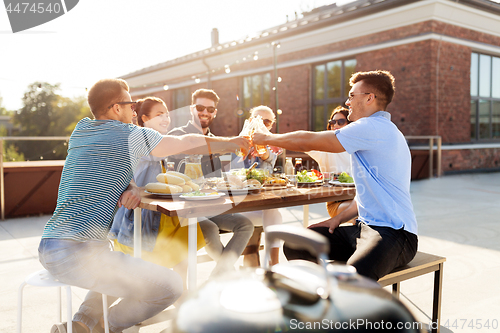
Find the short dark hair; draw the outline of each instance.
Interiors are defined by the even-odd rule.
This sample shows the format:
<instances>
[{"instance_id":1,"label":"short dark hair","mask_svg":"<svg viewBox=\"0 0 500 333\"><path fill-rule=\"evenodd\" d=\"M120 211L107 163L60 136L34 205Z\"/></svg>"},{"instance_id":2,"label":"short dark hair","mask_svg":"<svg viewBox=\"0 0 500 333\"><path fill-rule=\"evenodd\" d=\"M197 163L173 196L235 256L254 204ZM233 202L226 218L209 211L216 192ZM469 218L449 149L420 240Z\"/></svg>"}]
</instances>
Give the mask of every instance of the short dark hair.
<instances>
[{"instance_id":1,"label":"short dark hair","mask_svg":"<svg viewBox=\"0 0 500 333\"><path fill-rule=\"evenodd\" d=\"M387 105L391 103L395 93L395 79L393 75L388 71L378 70L373 71L363 72L358 72L353 74L350 79L350 85L352 86L356 83L362 81L364 85L368 86L376 96L378 100L378 104L385 109Z\"/></svg>"},{"instance_id":2,"label":"short dark hair","mask_svg":"<svg viewBox=\"0 0 500 333\"><path fill-rule=\"evenodd\" d=\"M348 124L352 122L348 119L349 110L346 108L342 106L337 106L332 112L330 117L329 120L332 120L335 115L335 114L340 113L345 116L346 119ZM330 130L331 126L328 122L327 125L327 130Z\"/></svg>"},{"instance_id":3,"label":"short dark hair","mask_svg":"<svg viewBox=\"0 0 500 333\"><path fill-rule=\"evenodd\" d=\"M152 96L150 96L138 100L136 103L135 110L137 114L137 122L139 126L144 127L144 123L142 119L142 115L146 115L146 116L150 117L152 107L157 104L161 104L166 107L166 105L164 101L160 98Z\"/></svg>"},{"instance_id":4,"label":"short dark hair","mask_svg":"<svg viewBox=\"0 0 500 333\"><path fill-rule=\"evenodd\" d=\"M110 104L116 103L120 101L122 97L123 91L129 91L129 87L126 81L119 79L102 79L95 83L91 88L88 93L88 97L87 98L90 109L95 118L104 115L107 111Z\"/></svg>"},{"instance_id":5,"label":"short dark hair","mask_svg":"<svg viewBox=\"0 0 500 333\"><path fill-rule=\"evenodd\" d=\"M219 97L213 90L209 89L197 89L192 95L192 104L194 104L197 98L206 98L211 100L214 101L216 107L220 99Z\"/></svg>"}]
</instances>

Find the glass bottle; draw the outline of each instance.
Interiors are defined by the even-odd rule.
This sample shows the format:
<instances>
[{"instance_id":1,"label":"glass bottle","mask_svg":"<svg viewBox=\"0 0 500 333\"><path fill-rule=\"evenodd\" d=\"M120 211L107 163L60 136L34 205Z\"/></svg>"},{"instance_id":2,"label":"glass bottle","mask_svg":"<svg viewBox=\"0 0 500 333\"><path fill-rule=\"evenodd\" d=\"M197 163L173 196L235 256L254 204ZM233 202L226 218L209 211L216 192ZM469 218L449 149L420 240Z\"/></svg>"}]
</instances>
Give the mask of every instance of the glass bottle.
<instances>
[{"instance_id":1,"label":"glass bottle","mask_svg":"<svg viewBox=\"0 0 500 333\"><path fill-rule=\"evenodd\" d=\"M301 171L303 170L302 159L303 158L296 158L295 161L295 171L296 173Z\"/></svg>"},{"instance_id":2,"label":"glass bottle","mask_svg":"<svg viewBox=\"0 0 500 333\"><path fill-rule=\"evenodd\" d=\"M294 167L292 161L292 157L286 157L285 168L285 175L293 175L294 173Z\"/></svg>"},{"instance_id":3,"label":"glass bottle","mask_svg":"<svg viewBox=\"0 0 500 333\"><path fill-rule=\"evenodd\" d=\"M167 162L166 171L175 171L175 162Z\"/></svg>"}]
</instances>

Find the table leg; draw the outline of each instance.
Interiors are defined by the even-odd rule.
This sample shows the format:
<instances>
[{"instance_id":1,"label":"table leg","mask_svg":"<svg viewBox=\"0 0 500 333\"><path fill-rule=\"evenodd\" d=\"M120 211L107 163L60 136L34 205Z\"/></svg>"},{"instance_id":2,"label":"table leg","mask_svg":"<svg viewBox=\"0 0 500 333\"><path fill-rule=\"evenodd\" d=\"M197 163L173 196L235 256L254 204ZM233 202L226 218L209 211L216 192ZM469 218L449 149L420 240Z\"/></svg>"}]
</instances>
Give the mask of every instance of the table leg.
<instances>
[{"instance_id":1,"label":"table leg","mask_svg":"<svg viewBox=\"0 0 500 333\"><path fill-rule=\"evenodd\" d=\"M303 205L303 225L306 229L309 225L309 205Z\"/></svg>"},{"instance_id":2,"label":"table leg","mask_svg":"<svg viewBox=\"0 0 500 333\"><path fill-rule=\"evenodd\" d=\"M196 289L197 273L197 218L189 218L188 221L188 284L187 288L192 291Z\"/></svg>"},{"instance_id":3,"label":"table leg","mask_svg":"<svg viewBox=\"0 0 500 333\"><path fill-rule=\"evenodd\" d=\"M134 257L139 258L141 258L142 246L142 233L141 212L141 208L138 207L134 209Z\"/></svg>"}]
</instances>

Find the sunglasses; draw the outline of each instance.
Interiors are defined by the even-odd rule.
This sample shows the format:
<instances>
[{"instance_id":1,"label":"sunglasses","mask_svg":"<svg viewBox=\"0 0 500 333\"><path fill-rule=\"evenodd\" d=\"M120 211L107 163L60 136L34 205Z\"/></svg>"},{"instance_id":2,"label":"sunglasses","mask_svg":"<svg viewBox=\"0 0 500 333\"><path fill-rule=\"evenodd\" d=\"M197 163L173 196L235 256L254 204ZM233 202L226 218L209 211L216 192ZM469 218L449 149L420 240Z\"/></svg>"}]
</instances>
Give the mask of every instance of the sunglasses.
<instances>
[{"instance_id":1,"label":"sunglasses","mask_svg":"<svg viewBox=\"0 0 500 333\"><path fill-rule=\"evenodd\" d=\"M267 119L263 119L263 122L266 127L272 126L274 122L273 120Z\"/></svg>"},{"instance_id":2,"label":"sunglasses","mask_svg":"<svg viewBox=\"0 0 500 333\"><path fill-rule=\"evenodd\" d=\"M342 119L334 120L336 119L332 119L328 121L329 124L333 126L334 125L337 123L340 126L346 125L347 121L346 119Z\"/></svg>"},{"instance_id":3,"label":"sunglasses","mask_svg":"<svg viewBox=\"0 0 500 333\"><path fill-rule=\"evenodd\" d=\"M274 120L268 119L262 119L263 122L266 127L272 126L274 124ZM254 118L253 116L252 118Z\"/></svg>"},{"instance_id":4,"label":"sunglasses","mask_svg":"<svg viewBox=\"0 0 500 333\"><path fill-rule=\"evenodd\" d=\"M135 107L137 102L135 101L131 101L129 102L118 102L113 104L109 106L108 106L107 110L108 109L112 108L115 104L122 105L132 104L131 105L131 109L135 111Z\"/></svg>"},{"instance_id":5,"label":"sunglasses","mask_svg":"<svg viewBox=\"0 0 500 333\"><path fill-rule=\"evenodd\" d=\"M206 106L197 104L196 106L195 104L196 109L198 112L202 112L206 109L208 113L214 113L216 110L216 108L212 106Z\"/></svg>"}]
</instances>

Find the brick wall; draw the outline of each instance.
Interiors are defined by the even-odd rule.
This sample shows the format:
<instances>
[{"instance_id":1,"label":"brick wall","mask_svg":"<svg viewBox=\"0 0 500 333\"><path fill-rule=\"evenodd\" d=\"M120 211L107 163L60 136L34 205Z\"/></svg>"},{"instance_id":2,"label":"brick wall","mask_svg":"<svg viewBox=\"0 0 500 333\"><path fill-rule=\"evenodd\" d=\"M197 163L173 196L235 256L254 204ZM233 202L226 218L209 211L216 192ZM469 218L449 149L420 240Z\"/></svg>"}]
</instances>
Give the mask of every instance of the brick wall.
<instances>
[{"instance_id":1,"label":"brick wall","mask_svg":"<svg viewBox=\"0 0 500 333\"><path fill-rule=\"evenodd\" d=\"M456 171L472 170L480 168L483 169L498 169L500 166L500 148L494 148L490 149L473 149L451 150L442 151L442 168L443 172Z\"/></svg>"},{"instance_id":2,"label":"brick wall","mask_svg":"<svg viewBox=\"0 0 500 333\"><path fill-rule=\"evenodd\" d=\"M471 48L442 41L428 40L375 51L357 54L357 71L383 69L391 71L396 79L396 96L388 108L394 122L405 135L441 135L444 143L470 143L470 66ZM458 38L494 45L500 45L500 37L440 22L427 21L389 30L287 54L278 54L278 63L333 53L349 49L432 33L437 33ZM311 70L313 63L281 69L277 73L283 79L279 86L279 106L283 113L280 117L280 133L311 128ZM241 78L229 78L212 82L212 87L221 97L217 117L211 129L218 135L237 135L242 120L237 114L239 103L236 97L241 92ZM447 171L498 167L498 149L480 149L478 150L463 150L443 151L443 171ZM248 61L230 66L233 72L272 65L273 58ZM162 92L159 96L171 104L171 92ZM271 104L274 110L274 92L271 92ZM192 85L192 91L205 85Z\"/></svg>"}]
</instances>

